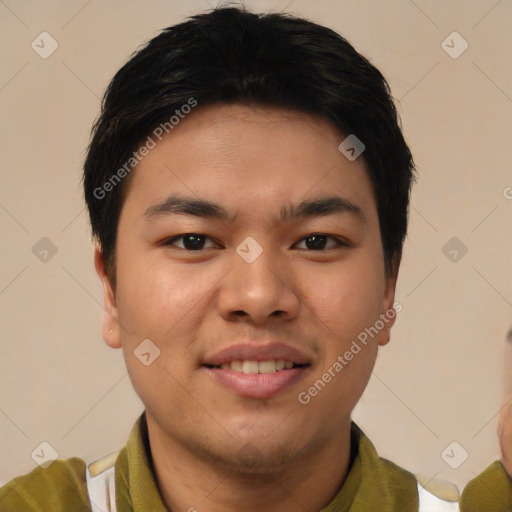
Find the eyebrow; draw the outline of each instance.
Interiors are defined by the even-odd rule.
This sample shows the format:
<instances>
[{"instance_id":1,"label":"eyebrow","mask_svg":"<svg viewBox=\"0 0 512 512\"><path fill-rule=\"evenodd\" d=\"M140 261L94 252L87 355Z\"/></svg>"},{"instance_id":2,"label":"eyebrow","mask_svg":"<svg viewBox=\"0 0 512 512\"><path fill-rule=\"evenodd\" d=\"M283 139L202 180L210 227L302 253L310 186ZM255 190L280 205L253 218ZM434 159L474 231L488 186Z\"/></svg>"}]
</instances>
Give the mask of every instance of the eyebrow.
<instances>
[{"instance_id":1,"label":"eyebrow","mask_svg":"<svg viewBox=\"0 0 512 512\"><path fill-rule=\"evenodd\" d=\"M237 216L227 211L223 206L211 201L172 194L163 201L151 206L145 211L144 216L148 221L160 217L170 215L189 215L226 221L234 222ZM339 196L333 195L314 199L304 200L298 203L284 206L280 209L280 222L283 223L306 218L330 215L340 213L348 213L355 216L358 220L366 224L366 218L362 209L350 200Z\"/></svg>"}]
</instances>

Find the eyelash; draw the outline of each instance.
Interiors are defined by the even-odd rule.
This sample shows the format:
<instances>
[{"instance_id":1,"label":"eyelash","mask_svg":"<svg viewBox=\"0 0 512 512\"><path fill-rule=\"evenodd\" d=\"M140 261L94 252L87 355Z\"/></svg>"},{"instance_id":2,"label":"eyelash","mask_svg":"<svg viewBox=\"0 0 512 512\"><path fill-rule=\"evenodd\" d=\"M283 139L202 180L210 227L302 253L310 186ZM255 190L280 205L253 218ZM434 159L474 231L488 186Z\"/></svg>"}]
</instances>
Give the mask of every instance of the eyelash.
<instances>
[{"instance_id":1,"label":"eyelash","mask_svg":"<svg viewBox=\"0 0 512 512\"><path fill-rule=\"evenodd\" d=\"M330 235L315 232L307 235L301 238L297 243L302 242L312 237L316 236L320 236L325 237L328 239L334 240L336 246L325 249L316 250L312 249L300 249L312 252L326 252L336 248L345 247L351 247L351 244L337 237ZM205 248L194 250L187 249L184 247L178 247L173 245L173 241L174 242L188 236L192 236L201 237L211 240L211 238L206 235L199 233L184 233L184 234L175 236L169 239L163 241L160 245L165 247L172 246L185 251L192 253L198 253L203 252Z\"/></svg>"}]
</instances>

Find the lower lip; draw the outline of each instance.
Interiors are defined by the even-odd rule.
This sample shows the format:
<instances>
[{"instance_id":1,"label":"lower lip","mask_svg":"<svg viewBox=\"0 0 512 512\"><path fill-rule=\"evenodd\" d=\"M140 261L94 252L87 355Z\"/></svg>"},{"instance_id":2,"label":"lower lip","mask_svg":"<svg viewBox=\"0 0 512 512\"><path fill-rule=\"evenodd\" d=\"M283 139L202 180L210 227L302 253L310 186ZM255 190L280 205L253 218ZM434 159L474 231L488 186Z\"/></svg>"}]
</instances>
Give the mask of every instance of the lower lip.
<instances>
[{"instance_id":1,"label":"lower lip","mask_svg":"<svg viewBox=\"0 0 512 512\"><path fill-rule=\"evenodd\" d=\"M282 391L298 382L304 375L308 367L306 366L277 371L266 374L246 374L228 369L221 369L206 367L204 368L220 383L238 395L246 398L259 399L264 399L273 397Z\"/></svg>"}]
</instances>

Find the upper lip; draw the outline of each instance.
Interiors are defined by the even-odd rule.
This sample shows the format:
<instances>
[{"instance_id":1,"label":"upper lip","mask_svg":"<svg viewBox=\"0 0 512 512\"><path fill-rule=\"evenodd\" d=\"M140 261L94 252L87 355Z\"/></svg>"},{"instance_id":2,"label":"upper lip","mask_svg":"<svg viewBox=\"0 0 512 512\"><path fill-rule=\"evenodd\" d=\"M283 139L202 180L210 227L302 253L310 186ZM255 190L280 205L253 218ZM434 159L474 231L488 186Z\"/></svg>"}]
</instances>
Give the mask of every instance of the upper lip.
<instances>
[{"instance_id":1,"label":"upper lip","mask_svg":"<svg viewBox=\"0 0 512 512\"><path fill-rule=\"evenodd\" d=\"M298 349L284 343L278 342L264 343L260 342L248 341L247 342L235 344L220 350L210 357L205 358L203 364L207 365L218 366L224 363L236 360L248 360L261 362L271 360L281 360L290 361L296 364L304 365L311 363L311 358Z\"/></svg>"}]
</instances>

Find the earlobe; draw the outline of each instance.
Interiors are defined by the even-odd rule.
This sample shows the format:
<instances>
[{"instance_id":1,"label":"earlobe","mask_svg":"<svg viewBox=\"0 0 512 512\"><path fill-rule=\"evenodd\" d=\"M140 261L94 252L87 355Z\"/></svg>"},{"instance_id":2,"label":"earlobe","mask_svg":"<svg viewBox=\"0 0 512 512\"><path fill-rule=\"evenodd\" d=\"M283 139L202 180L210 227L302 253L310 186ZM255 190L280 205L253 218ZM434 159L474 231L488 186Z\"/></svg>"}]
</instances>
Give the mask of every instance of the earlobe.
<instances>
[{"instance_id":1,"label":"earlobe","mask_svg":"<svg viewBox=\"0 0 512 512\"><path fill-rule=\"evenodd\" d=\"M398 311L395 307L395 293L396 285L400 263L401 258L400 255L395 255L393 259L391 275L387 276L386 280L381 313L381 320L384 325L379 334L379 345L383 346L389 343L391 335L391 329L395 322Z\"/></svg>"},{"instance_id":2,"label":"earlobe","mask_svg":"<svg viewBox=\"0 0 512 512\"><path fill-rule=\"evenodd\" d=\"M379 346L385 346L390 340L390 331L391 327L386 327L380 331L379 340L378 342Z\"/></svg>"},{"instance_id":3,"label":"earlobe","mask_svg":"<svg viewBox=\"0 0 512 512\"><path fill-rule=\"evenodd\" d=\"M390 341L391 333L391 329L395 322L396 318L397 311L394 307L393 303L394 297L394 283L393 286L393 291L389 292L392 297L386 297L383 303L383 310L380 316L380 320L383 329L380 329L378 341L379 345L382 346L386 345Z\"/></svg>"},{"instance_id":4,"label":"earlobe","mask_svg":"<svg viewBox=\"0 0 512 512\"><path fill-rule=\"evenodd\" d=\"M95 248L94 259L96 271L103 287L104 311L102 325L102 335L106 344L112 348L120 348L122 347L118 318L118 314L115 293L106 272L101 246L97 243Z\"/></svg>"}]
</instances>

